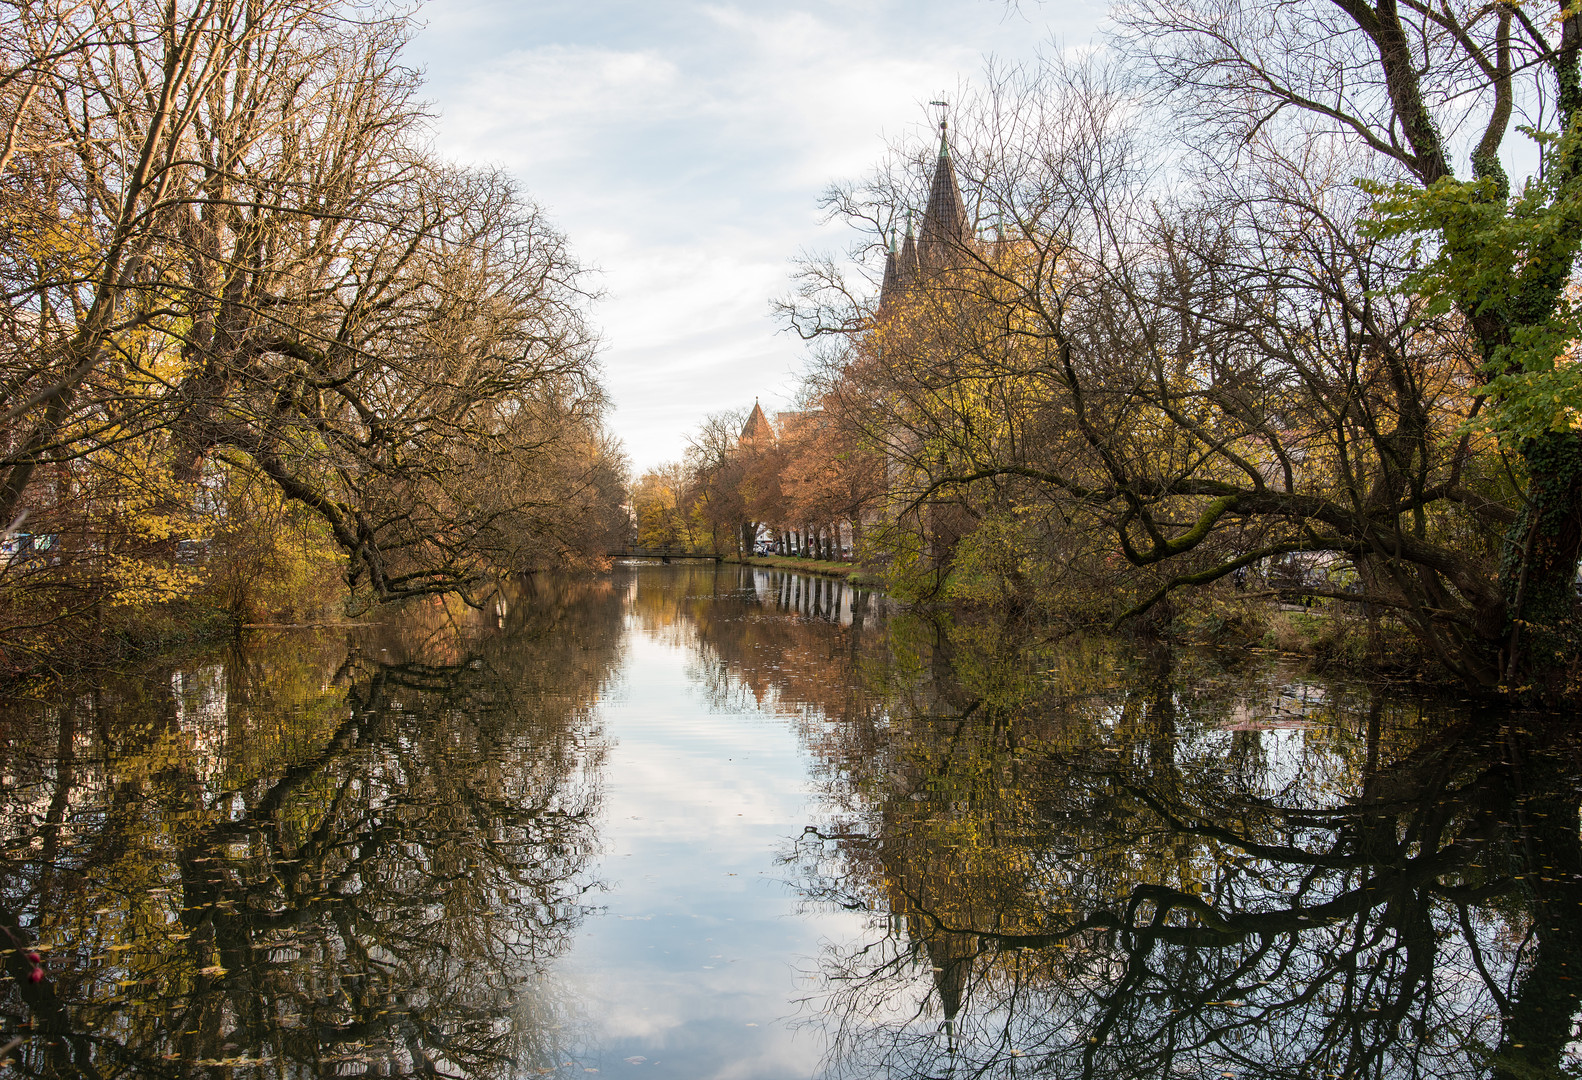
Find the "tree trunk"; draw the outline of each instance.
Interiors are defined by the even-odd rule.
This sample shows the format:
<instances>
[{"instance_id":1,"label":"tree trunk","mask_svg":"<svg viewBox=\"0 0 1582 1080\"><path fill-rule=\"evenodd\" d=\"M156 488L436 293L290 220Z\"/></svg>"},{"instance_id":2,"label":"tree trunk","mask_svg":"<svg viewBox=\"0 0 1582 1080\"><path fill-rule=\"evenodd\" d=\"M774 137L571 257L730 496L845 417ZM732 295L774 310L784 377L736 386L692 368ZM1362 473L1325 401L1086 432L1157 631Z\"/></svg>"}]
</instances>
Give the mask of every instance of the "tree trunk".
<instances>
[{"instance_id":1,"label":"tree trunk","mask_svg":"<svg viewBox=\"0 0 1582 1080\"><path fill-rule=\"evenodd\" d=\"M1502 653L1504 680L1510 686L1529 686L1543 697L1564 691L1568 670L1578 662L1578 636L1575 624L1577 566L1582 550L1582 437L1574 432L1549 432L1522 447L1529 478L1528 499L1507 533L1500 580L1506 603L1506 643Z\"/></svg>"},{"instance_id":2,"label":"tree trunk","mask_svg":"<svg viewBox=\"0 0 1582 1080\"><path fill-rule=\"evenodd\" d=\"M0 530L9 527L20 510L22 498L40 460L40 452L56 437L73 394L69 391L57 395L47 408L39 427L15 456L14 462L6 472L5 480L0 485Z\"/></svg>"}]
</instances>

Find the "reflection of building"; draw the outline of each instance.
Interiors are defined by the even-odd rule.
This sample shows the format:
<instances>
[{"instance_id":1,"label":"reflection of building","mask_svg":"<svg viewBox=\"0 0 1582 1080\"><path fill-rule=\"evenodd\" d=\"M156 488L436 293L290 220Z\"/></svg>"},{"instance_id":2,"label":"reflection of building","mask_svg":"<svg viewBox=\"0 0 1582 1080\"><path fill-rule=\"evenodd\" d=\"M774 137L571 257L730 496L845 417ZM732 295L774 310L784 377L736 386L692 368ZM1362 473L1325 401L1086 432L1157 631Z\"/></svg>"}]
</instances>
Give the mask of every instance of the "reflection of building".
<instances>
[{"instance_id":1,"label":"reflection of building","mask_svg":"<svg viewBox=\"0 0 1582 1080\"><path fill-rule=\"evenodd\" d=\"M963 998L979 947L977 934L937 930L932 932L924 931L923 947L930 963L935 990L939 994L941 1010L946 1026L953 1025L961 1009Z\"/></svg>"}]
</instances>

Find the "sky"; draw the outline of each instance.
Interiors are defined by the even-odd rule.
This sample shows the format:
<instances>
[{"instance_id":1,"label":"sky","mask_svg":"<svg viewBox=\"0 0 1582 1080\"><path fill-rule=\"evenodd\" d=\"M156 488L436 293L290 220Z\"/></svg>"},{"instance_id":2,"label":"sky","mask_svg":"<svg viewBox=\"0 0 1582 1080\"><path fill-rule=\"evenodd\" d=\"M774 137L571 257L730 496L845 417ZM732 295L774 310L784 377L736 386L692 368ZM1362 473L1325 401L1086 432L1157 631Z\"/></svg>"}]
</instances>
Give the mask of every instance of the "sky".
<instances>
[{"instance_id":1,"label":"sky","mask_svg":"<svg viewBox=\"0 0 1582 1080\"><path fill-rule=\"evenodd\" d=\"M761 403L770 412L790 406L806 356L804 345L771 317L770 301L789 292L793 263L800 253L841 253L857 238L842 225L823 222L817 199L832 181L860 177L881 159L888 141L932 138L930 101L979 76L989 56L1000 62L1028 61L1052 44L1071 47L1094 39L1108 4L1086 0L871 0L708 3L689 0L433 0L406 56L426 73L439 151L456 162L504 167L565 233L605 294L594 306L613 431L623 440L636 473L683 455L687 436L708 413Z\"/></svg>"}]
</instances>

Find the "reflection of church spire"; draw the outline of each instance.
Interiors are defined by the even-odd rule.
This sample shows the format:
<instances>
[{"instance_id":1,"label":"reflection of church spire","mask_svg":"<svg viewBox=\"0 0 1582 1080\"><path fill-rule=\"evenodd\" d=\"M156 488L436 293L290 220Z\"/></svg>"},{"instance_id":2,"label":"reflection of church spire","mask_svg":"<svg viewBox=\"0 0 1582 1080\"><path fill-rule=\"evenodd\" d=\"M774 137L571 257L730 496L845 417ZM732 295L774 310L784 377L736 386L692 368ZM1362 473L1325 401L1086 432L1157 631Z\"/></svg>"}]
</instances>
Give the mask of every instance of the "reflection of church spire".
<instances>
[{"instance_id":1,"label":"reflection of church spire","mask_svg":"<svg viewBox=\"0 0 1582 1080\"><path fill-rule=\"evenodd\" d=\"M963 996L972 968L972 962L977 952L977 938L975 934L938 930L928 935L923 943L931 964L935 987L939 994L946 1025L951 1026L960 1010Z\"/></svg>"}]
</instances>

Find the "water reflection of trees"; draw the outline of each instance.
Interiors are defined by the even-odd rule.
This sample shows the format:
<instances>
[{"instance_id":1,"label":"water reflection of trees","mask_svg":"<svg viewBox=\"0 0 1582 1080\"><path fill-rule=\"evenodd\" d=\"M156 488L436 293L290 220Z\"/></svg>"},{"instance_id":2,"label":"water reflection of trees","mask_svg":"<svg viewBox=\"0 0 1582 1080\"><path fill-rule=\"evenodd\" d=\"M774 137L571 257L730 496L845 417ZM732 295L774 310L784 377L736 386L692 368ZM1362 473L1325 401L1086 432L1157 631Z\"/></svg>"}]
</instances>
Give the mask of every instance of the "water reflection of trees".
<instances>
[{"instance_id":1,"label":"water reflection of trees","mask_svg":"<svg viewBox=\"0 0 1582 1080\"><path fill-rule=\"evenodd\" d=\"M1474 738L1448 713L1340 687L1303 685L1269 672L1232 674L1162 655L1134 659L989 647L974 630L939 635L914 684L890 687L882 734L835 724L817 749L832 797L828 823L805 834L789 858L811 898L877 913L871 940L827 952L812 1003L838 1020L834 1072L902 1077L1003 1076L1533 1077L1575 1075L1582 892L1578 821L1582 743L1535 720Z\"/></svg>"},{"instance_id":2,"label":"water reflection of trees","mask_svg":"<svg viewBox=\"0 0 1582 1080\"><path fill-rule=\"evenodd\" d=\"M869 683L881 678L890 661L883 638L872 632L883 623L883 605L876 593L833 579L726 564L718 567L638 568L629 578L632 611L647 632L686 647L691 653L690 677L716 707L750 704L794 715L856 717L873 703ZM858 670L868 672L873 678L853 677Z\"/></svg>"},{"instance_id":3,"label":"water reflection of trees","mask_svg":"<svg viewBox=\"0 0 1582 1080\"><path fill-rule=\"evenodd\" d=\"M836 1024L831 1072L853 1076L1290 1077L1553 1077L1574 1075L1582 872L1578 835L1582 742L1535 717L1519 723L1268 667L1090 641L1031 648L1018 628L887 615L836 583L731 568L637 572L628 581L637 618L693 651L696 677L719 706L771 706L796 723L814 759L826 813L786 854L809 901L875 913L870 937L826 952L809 1003L818 1024Z\"/></svg>"},{"instance_id":4,"label":"water reflection of trees","mask_svg":"<svg viewBox=\"0 0 1582 1080\"><path fill-rule=\"evenodd\" d=\"M31 965L21 948L8 953L2 1043L23 1035L16 1066L27 1076L185 1075L229 1065L255 1075L510 1075L558 1063L563 1007L542 978L580 917L594 835L601 739L587 708L617 658L621 596L610 584L548 586L505 595L480 619L437 605L350 638L280 636L220 662L179 667L108 683L10 725L0 781L0 826L5 834L4 930L18 946L46 948L43 982L28 982Z\"/></svg>"}]
</instances>

